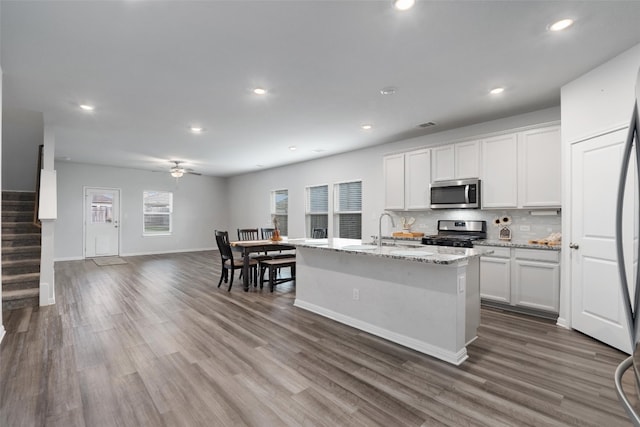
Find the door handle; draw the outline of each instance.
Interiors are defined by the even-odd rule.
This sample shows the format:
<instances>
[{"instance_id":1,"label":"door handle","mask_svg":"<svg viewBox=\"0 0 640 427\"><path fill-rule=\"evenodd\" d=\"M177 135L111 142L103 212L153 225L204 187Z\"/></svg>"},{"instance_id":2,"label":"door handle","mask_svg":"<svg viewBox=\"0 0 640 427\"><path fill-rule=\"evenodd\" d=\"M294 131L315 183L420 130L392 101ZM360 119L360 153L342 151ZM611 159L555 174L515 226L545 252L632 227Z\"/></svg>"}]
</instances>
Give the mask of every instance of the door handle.
<instances>
[{"instance_id":1,"label":"door handle","mask_svg":"<svg viewBox=\"0 0 640 427\"><path fill-rule=\"evenodd\" d=\"M569 248L574 249L579 249L579 245L577 244L571 243L569 246Z\"/></svg>"}]
</instances>

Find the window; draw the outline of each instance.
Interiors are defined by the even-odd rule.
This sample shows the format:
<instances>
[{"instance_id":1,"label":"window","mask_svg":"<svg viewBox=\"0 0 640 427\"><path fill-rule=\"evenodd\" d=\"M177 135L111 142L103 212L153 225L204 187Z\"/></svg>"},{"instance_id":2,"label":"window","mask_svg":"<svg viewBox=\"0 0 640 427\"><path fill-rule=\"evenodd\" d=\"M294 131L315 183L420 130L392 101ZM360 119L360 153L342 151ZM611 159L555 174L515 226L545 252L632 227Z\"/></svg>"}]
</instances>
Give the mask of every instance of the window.
<instances>
[{"instance_id":1,"label":"window","mask_svg":"<svg viewBox=\"0 0 640 427\"><path fill-rule=\"evenodd\" d=\"M306 196L306 216L307 234L309 237L313 237L312 230L318 228L327 230L328 224L328 185L321 185L319 186L315 186L307 187Z\"/></svg>"},{"instance_id":2,"label":"window","mask_svg":"<svg viewBox=\"0 0 640 427\"><path fill-rule=\"evenodd\" d=\"M335 186L335 226L337 237L344 238L361 239L362 234L361 230L362 188L361 181L340 183Z\"/></svg>"},{"instance_id":3,"label":"window","mask_svg":"<svg viewBox=\"0 0 640 427\"><path fill-rule=\"evenodd\" d=\"M163 235L170 234L172 230L172 193L164 191L143 191L143 235Z\"/></svg>"},{"instance_id":4,"label":"window","mask_svg":"<svg viewBox=\"0 0 640 427\"><path fill-rule=\"evenodd\" d=\"M275 218L277 221L280 234L284 236L288 235L288 190L276 190L271 192L271 210L272 220Z\"/></svg>"}]
</instances>

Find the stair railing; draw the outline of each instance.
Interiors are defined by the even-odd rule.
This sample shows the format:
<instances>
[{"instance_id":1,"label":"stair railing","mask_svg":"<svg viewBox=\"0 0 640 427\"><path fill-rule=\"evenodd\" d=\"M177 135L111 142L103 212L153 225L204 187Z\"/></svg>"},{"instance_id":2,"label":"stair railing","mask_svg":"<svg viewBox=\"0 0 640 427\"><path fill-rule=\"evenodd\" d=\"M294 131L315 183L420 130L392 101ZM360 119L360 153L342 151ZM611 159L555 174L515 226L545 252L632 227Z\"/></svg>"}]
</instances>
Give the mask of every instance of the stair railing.
<instances>
[{"instance_id":1,"label":"stair railing","mask_svg":"<svg viewBox=\"0 0 640 427\"><path fill-rule=\"evenodd\" d=\"M40 188L41 172L43 165L43 153L44 145L39 145L37 167L36 186L35 197L35 201L33 215L33 224L37 226L37 227L41 227L41 223L38 217L39 204Z\"/></svg>"}]
</instances>

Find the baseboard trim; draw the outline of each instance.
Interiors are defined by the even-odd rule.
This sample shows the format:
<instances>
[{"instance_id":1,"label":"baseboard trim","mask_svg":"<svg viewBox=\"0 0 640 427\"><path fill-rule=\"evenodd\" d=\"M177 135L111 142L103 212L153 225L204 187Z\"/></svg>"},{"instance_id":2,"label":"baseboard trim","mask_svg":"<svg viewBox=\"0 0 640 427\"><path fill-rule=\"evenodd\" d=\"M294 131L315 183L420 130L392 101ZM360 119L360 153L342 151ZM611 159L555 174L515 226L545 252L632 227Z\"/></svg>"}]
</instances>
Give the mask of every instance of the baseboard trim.
<instances>
[{"instance_id":1,"label":"baseboard trim","mask_svg":"<svg viewBox=\"0 0 640 427\"><path fill-rule=\"evenodd\" d=\"M447 362L457 366L461 364L468 359L466 347L456 353L415 339L362 321L346 315L303 301L296 299L293 306L295 306L344 324L404 346Z\"/></svg>"},{"instance_id":2,"label":"baseboard trim","mask_svg":"<svg viewBox=\"0 0 640 427\"><path fill-rule=\"evenodd\" d=\"M197 252L217 250L217 247L206 247L208 248L185 249L176 250L156 251L138 252L126 253L122 253L118 256L124 257L129 256L134 256L155 255L176 253ZM59 258L55 258L53 262L72 261L76 261L83 260L91 258L79 257L61 257Z\"/></svg>"}]
</instances>

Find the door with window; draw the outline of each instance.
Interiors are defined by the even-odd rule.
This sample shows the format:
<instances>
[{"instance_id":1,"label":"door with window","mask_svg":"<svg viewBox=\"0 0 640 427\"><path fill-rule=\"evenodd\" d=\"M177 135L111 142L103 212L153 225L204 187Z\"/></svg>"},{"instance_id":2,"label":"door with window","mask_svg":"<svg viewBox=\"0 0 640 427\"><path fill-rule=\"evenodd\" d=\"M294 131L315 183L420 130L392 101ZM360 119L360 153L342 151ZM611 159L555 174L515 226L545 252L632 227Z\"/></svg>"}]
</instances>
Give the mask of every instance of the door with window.
<instances>
[{"instance_id":1,"label":"door with window","mask_svg":"<svg viewBox=\"0 0 640 427\"><path fill-rule=\"evenodd\" d=\"M115 256L119 255L119 213L120 191L116 189L92 188L85 188L85 257Z\"/></svg>"}]
</instances>

